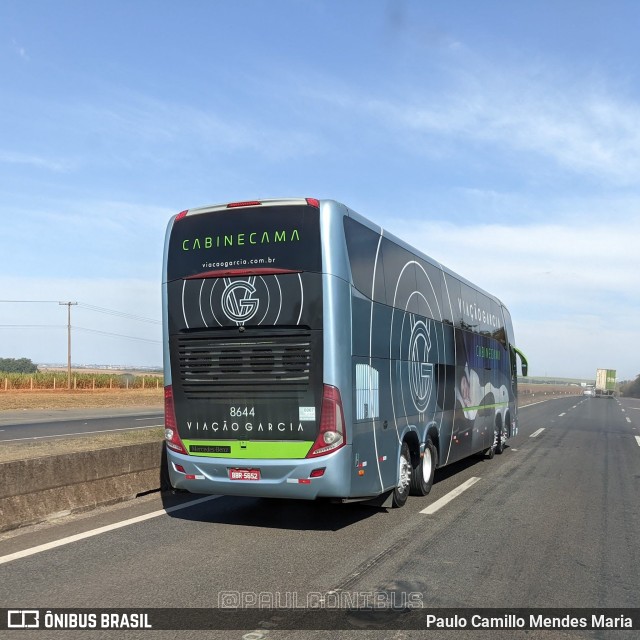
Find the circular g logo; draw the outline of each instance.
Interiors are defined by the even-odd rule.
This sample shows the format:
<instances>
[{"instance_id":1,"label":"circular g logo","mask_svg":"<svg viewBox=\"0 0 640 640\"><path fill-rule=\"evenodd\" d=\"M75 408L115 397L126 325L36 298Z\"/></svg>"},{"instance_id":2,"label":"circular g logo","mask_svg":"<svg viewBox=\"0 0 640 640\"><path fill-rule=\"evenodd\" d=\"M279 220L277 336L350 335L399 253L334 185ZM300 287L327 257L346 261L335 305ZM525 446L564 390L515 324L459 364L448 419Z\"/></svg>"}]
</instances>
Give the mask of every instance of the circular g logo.
<instances>
[{"instance_id":1,"label":"circular g logo","mask_svg":"<svg viewBox=\"0 0 640 640\"><path fill-rule=\"evenodd\" d=\"M429 361L429 352L431 348L431 341L427 324L421 320L411 317L412 328L409 346L409 377L413 401L415 406L419 413L423 413L427 408L430 400L433 383L434 366Z\"/></svg>"},{"instance_id":2,"label":"circular g logo","mask_svg":"<svg viewBox=\"0 0 640 640\"><path fill-rule=\"evenodd\" d=\"M225 288L223 292L221 302L222 310L229 320L236 322L240 324L245 322L253 318L257 311L259 306L259 299L252 297L256 294L255 281L255 277L245 280L235 280L225 279Z\"/></svg>"}]
</instances>

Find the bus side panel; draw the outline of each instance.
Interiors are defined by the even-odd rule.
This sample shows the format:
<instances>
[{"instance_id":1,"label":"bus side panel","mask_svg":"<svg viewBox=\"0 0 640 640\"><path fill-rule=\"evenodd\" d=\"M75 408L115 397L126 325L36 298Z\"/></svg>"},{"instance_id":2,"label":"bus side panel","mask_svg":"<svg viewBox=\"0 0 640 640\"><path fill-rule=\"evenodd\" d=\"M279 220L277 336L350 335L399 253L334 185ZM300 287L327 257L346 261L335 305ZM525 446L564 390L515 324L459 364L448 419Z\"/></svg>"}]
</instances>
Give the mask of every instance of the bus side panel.
<instances>
[{"instance_id":1,"label":"bus side panel","mask_svg":"<svg viewBox=\"0 0 640 640\"><path fill-rule=\"evenodd\" d=\"M513 395L511 383L509 351L506 342L503 319L499 304L463 283L457 283L448 278L449 289L455 291L458 299L455 337L456 345L455 413L453 433L449 463L490 448L494 444L495 434L510 418L510 408L513 404Z\"/></svg>"},{"instance_id":2,"label":"bus side panel","mask_svg":"<svg viewBox=\"0 0 640 640\"><path fill-rule=\"evenodd\" d=\"M453 390L455 355L451 312L443 309L442 272L438 267L412 254L399 245L352 220L344 220L354 285L352 296L354 361L352 372L356 387L353 392L357 438L354 442L354 454L369 465L373 450L379 486L386 491L397 483L399 450L403 439L411 430L416 433L418 446L425 443L428 432L439 447L440 461L446 460L452 429ZM375 486L375 480L364 480L372 472L354 467L354 482L367 487ZM376 407L375 418L370 414L373 403ZM369 425L368 429L361 428L360 421Z\"/></svg>"},{"instance_id":3,"label":"bus side panel","mask_svg":"<svg viewBox=\"0 0 640 640\"><path fill-rule=\"evenodd\" d=\"M392 455L387 459L384 454L388 452L388 445L385 445L383 421L381 417L385 413L382 406L385 377L384 371L389 361L367 358L353 357L354 377L352 426L353 434L353 462L351 470L353 494L359 496L378 495L388 486L395 482L395 462L391 460Z\"/></svg>"},{"instance_id":4,"label":"bus side panel","mask_svg":"<svg viewBox=\"0 0 640 640\"><path fill-rule=\"evenodd\" d=\"M453 421L453 387L455 380L453 329L435 320L389 307L369 300L354 288L352 292L353 324L352 341L354 353L352 374L355 382L353 391L354 457L353 479L361 494L377 487L378 492L394 487L397 481L397 464L401 441L409 431L416 431L419 445L424 443L429 432L439 449L439 458L444 464L449 447Z\"/></svg>"},{"instance_id":5,"label":"bus side panel","mask_svg":"<svg viewBox=\"0 0 640 640\"><path fill-rule=\"evenodd\" d=\"M440 366L453 366L455 349L451 330L444 325L449 315L444 312L442 293L442 272L439 267L410 252L384 236L380 245L386 286L387 302L392 307L390 323L381 329L389 340L390 425L393 426L396 451L409 431L416 431L419 445L425 444L428 432L438 442L439 451L448 445L442 440L449 437L450 428L446 434L442 432L444 403L450 390L438 386L449 381L450 376L439 376ZM381 328L374 325L373 332L378 332Z\"/></svg>"},{"instance_id":6,"label":"bus side panel","mask_svg":"<svg viewBox=\"0 0 640 640\"><path fill-rule=\"evenodd\" d=\"M513 326L511 316L508 310L501 304L501 309L504 319L506 341L509 348L509 353L511 384L510 388L512 389L513 393L510 404L510 418L511 422L509 435L517 435L518 430L517 413L517 389L518 383L516 354L512 347L515 347L515 340Z\"/></svg>"},{"instance_id":7,"label":"bus side panel","mask_svg":"<svg viewBox=\"0 0 640 640\"><path fill-rule=\"evenodd\" d=\"M456 373L455 358L455 349L454 328L449 325L443 325L442 330L445 349L442 359L436 368L437 384L437 405L440 410L435 423L439 425L437 441L438 466L448 465L451 448L454 425L454 417L456 397L455 392Z\"/></svg>"},{"instance_id":8,"label":"bus side panel","mask_svg":"<svg viewBox=\"0 0 640 640\"><path fill-rule=\"evenodd\" d=\"M322 277L324 315L323 316L323 347L324 351L323 362L323 378L324 384L334 386L340 391L345 420L347 445L345 449L351 451L351 444L353 440L353 429L350 419L353 411L351 390L353 386L351 367L351 300L349 283L341 278L325 273ZM354 493L350 483L351 479L347 471L345 475L344 492L340 497L358 497Z\"/></svg>"}]
</instances>

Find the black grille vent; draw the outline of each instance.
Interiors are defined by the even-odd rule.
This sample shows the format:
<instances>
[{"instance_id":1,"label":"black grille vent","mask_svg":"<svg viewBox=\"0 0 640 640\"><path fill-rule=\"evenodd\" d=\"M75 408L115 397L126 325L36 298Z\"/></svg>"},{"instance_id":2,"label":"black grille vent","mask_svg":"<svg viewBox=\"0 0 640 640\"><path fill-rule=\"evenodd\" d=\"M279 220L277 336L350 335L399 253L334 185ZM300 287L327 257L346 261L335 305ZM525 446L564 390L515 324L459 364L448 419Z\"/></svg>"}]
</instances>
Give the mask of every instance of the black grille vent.
<instances>
[{"instance_id":1,"label":"black grille vent","mask_svg":"<svg viewBox=\"0 0 640 640\"><path fill-rule=\"evenodd\" d=\"M246 395L248 390L253 396L294 395L309 389L311 362L311 333L299 331L257 336L242 334L231 336L226 330L223 335L196 333L176 336L174 345L177 350L180 380L183 392L189 397L227 398Z\"/></svg>"}]
</instances>

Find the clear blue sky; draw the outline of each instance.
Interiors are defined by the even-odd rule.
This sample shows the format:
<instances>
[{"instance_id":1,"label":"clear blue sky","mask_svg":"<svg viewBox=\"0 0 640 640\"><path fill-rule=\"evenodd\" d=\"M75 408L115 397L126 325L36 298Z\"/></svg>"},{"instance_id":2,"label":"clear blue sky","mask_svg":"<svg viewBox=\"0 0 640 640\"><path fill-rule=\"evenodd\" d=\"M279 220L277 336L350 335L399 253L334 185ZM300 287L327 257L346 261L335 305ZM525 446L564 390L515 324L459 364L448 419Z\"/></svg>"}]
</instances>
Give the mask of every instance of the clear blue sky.
<instances>
[{"instance_id":1,"label":"clear blue sky","mask_svg":"<svg viewBox=\"0 0 640 640\"><path fill-rule=\"evenodd\" d=\"M501 298L511 308L520 348L530 357L532 374L593 377L597 367L616 368L621 379L640 374L638 339L640 251L640 2L572 0L506 2L366 0L128 1L1 1L0 6L0 298L4 300L53 300L49 303L0 304L0 357L29 357L38 362L66 361L66 310L54 301L76 300L73 362L83 363L152 365L161 363L160 325L91 310L91 305L159 321L161 265L164 230L170 215L188 207L255 197L327 197L342 201ZM55 325L18 329L10 325Z\"/></svg>"}]
</instances>

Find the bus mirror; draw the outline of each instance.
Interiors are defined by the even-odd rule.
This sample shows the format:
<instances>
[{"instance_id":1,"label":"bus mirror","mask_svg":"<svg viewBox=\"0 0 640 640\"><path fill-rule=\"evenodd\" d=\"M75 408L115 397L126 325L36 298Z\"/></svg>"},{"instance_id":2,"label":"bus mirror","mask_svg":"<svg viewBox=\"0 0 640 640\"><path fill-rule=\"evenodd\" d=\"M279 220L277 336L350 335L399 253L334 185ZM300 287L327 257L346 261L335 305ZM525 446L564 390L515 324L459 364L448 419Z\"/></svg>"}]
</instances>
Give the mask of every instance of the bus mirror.
<instances>
[{"instance_id":1,"label":"bus mirror","mask_svg":"<svg viewBox=\"0 0 640 640\"><path fill-rule=\"evenodd\" d=\"M527 377L528 371L528 362L526 358L522 352L518 349L514 347L513 348L514 350L519 357L521 362L521 367L522 375L523 377Z\"/></svg>"}]
</instances>

